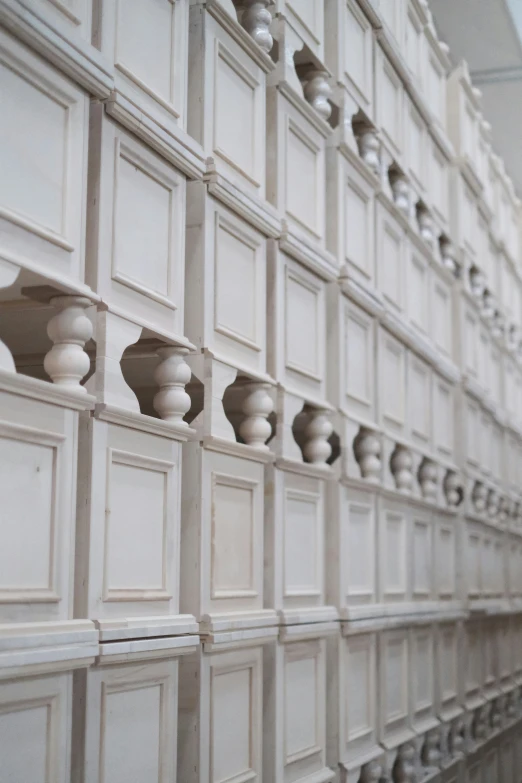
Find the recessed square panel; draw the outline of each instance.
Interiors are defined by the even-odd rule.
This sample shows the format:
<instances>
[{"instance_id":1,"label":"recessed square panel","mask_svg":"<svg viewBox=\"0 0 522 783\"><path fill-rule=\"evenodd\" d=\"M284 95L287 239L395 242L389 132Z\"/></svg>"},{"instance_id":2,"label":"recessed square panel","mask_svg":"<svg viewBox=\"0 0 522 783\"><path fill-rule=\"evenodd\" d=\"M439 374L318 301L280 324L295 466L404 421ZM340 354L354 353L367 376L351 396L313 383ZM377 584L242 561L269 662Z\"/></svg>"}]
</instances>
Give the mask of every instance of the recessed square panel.
<instances>
[{"instance_id":1,"label":"recessed square panel","mask_svg":"<svg viewBox=\"0 0 522 783\"><path fill-rule=\"evenodd\" d=\"M493 625L488 628L485 628L485 633L483 633L483 651L484 673L484 682L487 686L491 684L496 680L497 661L496 629Z\"/></svg>"},{"instance_id":2,"label":"recessed square panel","mask_svg":"<svg viewBox=\"0 0 522 783\"><path fill-rule=\"evenodd\" d=\"M67 148L70 132L69 106L59 95L39 84L28 75L17 73L3 61L0 65L0 81L2 85L2 121L0 129L0 206L5 208L59 235L64 235L67 192Z\"/></svg>"},{"instance_id":3,"label":"recessed square panel","mask_svg":"<svg viewBox=\"0 0 522 783\"><path fill-rule=\"evenodd\" d=\"M318 218L319 181L319 161L318 157L319 149L313 140L308 137L300 127L289 121L286 138L286 204L288 213L307 230L319 235L320 229Z\"/></svg>"},{"instance_id":4,"label":"recessed square panel","mask_svg":"<svg viewBox=\"0 0 522 783\"><path fill-rule=\"evenodd\" d=\"M390 65L386 61L383 56L380 67L382 69L380 81L380 121L391 142L399 149L401 145L402 119L401 114L401 100L400 81Z\"/></svg>"},{"instance_id":5,"label":"recessed square panel","mask_svg":"<svg viewBox=\"0 0 522 783\"><path fill-rule=\"evenodd\" d=\"M436 378L434 380L433 418L434 424L433 431L436 448L441 452L448 455L452 454L454 447L453 440L455 432L454 427L453 392L452 388Z\"/></svg>"},{"instance_id":6,"label":"recessed square panel","mask_svg":"<svg viewBox=\"0 0 522 783\"><path fill-rule=\"evenodd\" d=\"M55 767L51 758L56 752L53 740L51 718L51 705L43 700L30 703L0 707L1 778L7 782L19 783L50 783L49 766Z\"/></svg>"},{"instance_id":7,"label":"recessed square panel","mask_svg":"<svg viewBox=\"0 0 522 783\"><path fill-rule=\"evenodd\" d=\"M518 674L522 669L522 620L513 620L513 649L515 670Z\"/></svg>"},{"instance_id":8,"label":"recessed square panel","mask_svg":"<svg viewBox=\"0 0 522 783\"><path fill-rule=\"evenodd\" d=\"M431 410L431 381L428 366L415 359L410 355L408 378L408 406L412 436L415 439L425 443L430 440Z\"/></svg>"},{"instance_id":9,"label":"recessed square panel","mask_svg":"<svg viewBox=\"0 0 522 783\"><path fill-rule=\"evenodd\" d=\"M76 286L84 281L85 201L87 182L87 143L89 97L83 90L48 62L22 43L3 26L0 32L0 83L2 91L0 99L2 118L0 125L0 256L15 263L27 264L48 279L74 280ZM55 22L63 34L65 43L72 36L78 44L86 33L87 4L82 1L81 10L75 8L65 21L62 17L56 3L46 2L39 11L32 7L29 16L38 26L45 17L45 29L54 30ZM35 285L36 279L25 283Z\"/></svg>"},{"instance_id":10,"label":"recessed square panel","mask_svg":"<svg viewBox=\"0 0 522 783\"><path fill-rule=\"evenodd\" d=\"M316 595L320 593L321 558L322 550L320 534L321 530L319 516L319 497L315 494L287 489L285 499L284 538L284 557L285 595Z\"/></svg>"},{"instance_id":11,"label":"recessed square panel","mask_svg":"<svg viewBox=\"0 0 522 783\"><path fill-rule=\"evenodd\" d=\"M318 712L319 706L317 702L318 691L317 670L317 658L313 656L286 660L285 667L285 755L287 764L304 758L319 751L317 731Z\"/></svg>"},{"instance_id":12,"label":"recessed square panel","mask_svg":"<svg viewBox=\"0 0 522 783\"><path fill-rule=\"evenodd\" d=\"M455 587L455 538L453 530L449 527L441 526L438 533L437 554L437 569L438 591L440 596L450 596L454 593Z\"/></svg>"},{"instance_id":13,"label":"recessed square panel","mask_svg":"<svg viewBox=\"0 0 522 783\"><path fill-rule=\"evenodd\" d=\"M489 367L489 386L491 391L492 399L498 404L502 404L502 372L500 356L499 352L493 347L490 356L491 359Z\"/></svg>"},{"instance_id":14,"label":"recessed square panel","mask_svg":"<svg viewBox=\"0 0 522 783\"><path fill-rule=\"evenodd\" d=\"M348 506L348 510L346 522L347 526L347 537L345 557L347 566L343 570L345 574L348 596L371 596L374 591L375 566L374 561L374 543L375 539L373 506L356 502L351 502Z\"/></svg>"},{"instance_id":15,"label":"recessed square panel","mask_svg":"<svg viewBox=\"0 0 522 783\"><path fill-rule=\"evenodd\" d=\"M477 327L477 319L468 311L467 311L464 318L464 337L465 357L466 369L476 376L478 369L477 344L478 340Z\"/></svg>"},{"instance_id":16,"label":"recessed square panel","mask_svg":"<svg viewBox=\"0 0 522 783\"><path fill-rule=\"evenodd\" d=\"M258 324L258 288L259 266L258 249L260 244L254 237L231 222L220 217L216 217L215 259L215 290L214 294L215 308L214 326L217 331L252 347L256 348L260 339Z\"/></svg>"},{"instance_id":17,"label":"recessed square panel","mask_svg":"<svg viewBox=\"0 0 522 783\"><path fill-rule=\"evenodd\" d=\"M256 595L254 584L254 526L255 522L254 499L254 485L247 481L214 473L212 487L212 518L211 522L212 572L211 581L213 598L251 595Z\"/></svg>"},{"instance_id":18,"label":"recessed square panel","mask_svg":"<svg viewBox=\"0 0 522 783\"><path fill-rule=\"evenodd\" d=\"M362 314L347 308L345 312L344 332L345 340L345 386L346 394L349 398L366 405L371 405L374 392L373 386L374 382L374 355L373 322Z\"/></svg>"},{"instance_id":19,"label":"recessed square panel","mask_svg":"<svg viewBox=\"0 0 522 783\"><path fill-rule=\"evenodd\" d=\"M129 783L130 780L160 782L162 778L162 754L167 751L164 743L167 738L163 735L164 695L164 685L157 683L144 684L140 687L134 687L128 682L127 687L115 688L105 688L102 700L100 763L102 779L115 783Z\"/></svg>"},{"instance_id":20,"label":"recessed square panel","mask_svg":"<svg viewBox=\"0 0 522 783\"><path fill-rule=\"evenodd\" d=\"M142 84L147 92L151 93L163 102L170 103L174 100L174 32L175 4L168 0L116 0L116 37L115 60L117 68L127 75L134 81Z\"/></svg>"},{"instance_id":21,"label":"recessed square panel","mask_svg":"<svg viewBox=\"0 0 522 783\"><path fill-rule=\"evenodd\" d=\"M425 161L425 141L423 125L423 120L410 103L410 108L408 120L408 144L407 151L410 168L420 184L425 185L424 169Z\"/></svg>"},{"instance_id":22,"label":"recessed square panel","mask_svg":"<svg viewBox=\"0 0 522 783\"><path fill-rule=\"evenodd\" d=\"M391 33L397 38L400 19L400 14L401 6L398 0L389 0L389 2L383 3L379 10Z\"/></svg>"},{"instance_id":23,"label":"recessed square panel","mask_svg":"<svg viewBox=\"0 0 522 783\"><path fill-rule=\"evenodd\" d=\"M410 255L410 259L408 283L408 294L409 316L414 326L424 333L427 333L428 327L429 308L428 291L428 274L426 262L418 255L413 250Z\"/></svg>"},{"instance_id":24,"label":"recessed square panel","mask_svg":"<svg viewBox=\"0 0 522 783\"><path fill-rule=\"evenodd\" d=\"M479 329L479 338L477 358L478 359L477 368L477 375L479 383L489 392L491 391L491 379L492 381L490 362L491 346L491 342L488 331L485 329Z\"/></svg>"},{"instance_id":25,"label":"recessed square panel","mask_svg":"<svg viewBox=\"0 0 522 783\"><path fill-rule=\"evenodd\" d=\"M382 418L394 428L403 428L405 416L405 349L402 345L387 334L381 333L380 382L379 395Z\"/></svg>"},{"instance_id":26,"label":"recessed square panel","mask_svg":"<svg viewBox=\"0 0 522 783\"><path fill-rule=\"evenodd\" d=\"M257 148L257 108L259 83L240 61L221 43L216 42L214 110L214 151L242 174L258 186L258 174L256 162Z\"/></svg>"},{"instance_id":27,"label":"recessed square panel","mask_svg":"<svg viewBox=\"0 0 522 783\"><path fill-rule=\"evenodd\" d=\"M482 540L482 549L480 553L480 559L481 587L485 595L491 595L493 578L493 564L492 559L493 549L492 540L488 537L484 536Z\"/></svg>"},{"instance_id":28,"label":"recessed square panel","mask_svg":"<svg viewBox=\"0 0 522 783\"><path fill-rule=\"evenodd\" d=\"M466 98L465 101L464 110L461 115L462 125L462 152L466 155L471 162L475 159L476 151L476 143L477 139L476 134L476 120L474 110Z\"/></svg>"},{"instance_id":29,"label":"recessed square panel","mask_svg":"<svg viewBox=\"0 0 522 783\"><path fill-rule=\"evenodd\" d=\"M483 470L491 471L491 460L492 452L491 448L492 432L492 420L488 414L485 414L479 417L479 424L478 437L479 447L477 455L479 465L480 465Z\"/></svg>"},{"instance_id":30,"label":"recessed square panel","mask_svg":"<svg viewBox=\"0 0 522 783\"><path fill-rule=\"evenodd\" d=\"M408 710L407 681L408 677L406 640L402 639L385 641L384 656L384 670L385 678L384 689L385 707L384 716L387 722L395 721L406 717Z\"/></svg>"},{"instance_id":31,"label":"recessed square panel","mask_svg":"<svg viewBox=\"0 0 522 783\"><path fill-rule=\"evenodd\" d=\"M509 575L511 592L516 595L518 594L521 580L518 569L519 565L519 546L513 542L510 547L509 554Z\"/></svg>"},{"instance_id":32,"label":"recessed square panel","mask_svg":"<svg viewBox=\"0 0 522 783\"><path fill-rule=\"evenodd\" d=\"M479 428L480 424L479 419L479 412L477 406L469 400L467 400L465 413L466 421L466 450L468 462L472 464L478 464L479 448L480 443L479 439L480 433Z\"/></svg>"},{"instance_id":33,"label":"recessed square panel","mask_svg":"<svg viewBox=\"0 0 522 783\"><path fill-rule=\"evenodd\" d=\"M431 592L432 576L432 561L431 554L432 550L431 539L431 528L430 524L421 520L414 520L413 525L413 588L415 596L429 596Z\"/></svg>"},{"instance_id":34,"label":"recessed square panel","mask_svg":"<svg viewBox=\"0 0 522 783\"><path fill-rule=\"evenodd\" d=\"M496 541L494 545L494 569L493 590L496 595L500 595L503 593L505 580L504 557L504 543L501 541Z\"/></svg>"},{"instance_id":35,"label":"recessed square panel","mask_svg":"<svg viewBox=\"0 0 522 783\"><path fill-rule=\"evenodd\" d=\"M492 750L486 757L484 761L483 770L483 780L498 780L499 776L498 755L496 750ZM508 771L503 770L503 774ZM507 777L504 779L509 780Z\"/></svg>"},{"instance_id":36,"label":"recessed square panel","mask_svg":"<svg viewBox=\"0 0 522 783\"><path fill-rule=\"evenodd\" d=\"M322 306L322 290L308 279L287 269L285 284L285 302L286 306L285 337L286 367L316 380L322 379L322 357L324 350L321 338L322 332L320 318L324 315Z\"/></svg>"},{"instance_id":37,"label":"recessed square panel","mask_svg":"<svg viewBox=\"0 0 522 783\"><path fill-rule=\"evenodd\" d=\"M500 626L498 633L499 668L499 674L502 679L506 679L511 673L513 669L512 650L512 638L511 625L507 625L503 626Z\"/></svg>"},{"instance_id":38,"label":"recessed square panel","mask_svg":"<svg viewBox=\"0 0 522 783\"><path fill-rule=\"evenodd\" d=\"M416 634L414 643L415 655L415 667L413 680L412 684L414 697L413 696L414 709L419 710L429 708L433 703L433 671L432 648L432 640L430 634L424 633Z\"/></svg>"},{"instance_id":39,"label":"recessed square panel","mask_svg":"<svg viewBox=\"0 0 522 783\"><path fill-rule=\"evenodd\" d=\"M369 35L371 28L365 17L353 3L347 2L345 6L344 20L345 26L344 33L344 53L345 63L344 68L345 78L354 83L363 96L367 96L370 91L368 72L371 67L371 39Z\"/></svg>"},{"instance_id":40,"label":"recessed square panel","mask_svg":"<svg viewBox=\"0 0 522 783\"><path fill-rule=\"evenodd\" d=\"M122 282L131 282L166 298L172 294L170 282L170 267L173 244L173 185L151 170L140 167L135 156L126 156L123 152L117 159L117 172L115 186L115 208L113 250L113 277Z\"/></svg>"},{"instance_id":41,"label":"recessed square panel","mask_svg":"<svg viewBox=\"0 0 522 783\"><path fill-rule=\"evenodd\" d=\"M413 9L409 9L405 19L406 27L405 33L406 47L406 59L411 72L417 76L421 76L420 71L421 64L420 60L421 40L421 31L422 27L419 20L413 13Z\"/></svg>"},{"instance_id":42,"label":"recessed square panel","mask_svg":"<svg viewBox=\"0 0 522 783\"><path fill-rule=\"evenodd\" d=\"M105 599L116 599L130 593L137 593L134 597L146 598L148 591L166 593L167 547L168 520L172 510L168 507L171 496L170 482L174 465L123 452L110 451L107 493L105 573Z\"/></svg>"},{"instance_id":43,"label":"recessed square panel","mask_svg":"<svg viewBox=\"0 0 522 783\"><path fill-rule=\"evenodd\" d=\"M446 77L439 63L435 60L434 56L429 56L428 61L428 72L427 76L428 92L430 98L429 103L443 127L445 127L446 111L446 93L445 91Z\"/></svg>"},{"instance_id":44,"label":"recessed square panel","mask_svg":"<svg viewBox=\"0 0 522 783\"><path fill-rule=\"evenodd\" d=\"M455 632L451 630L441 632L439 647L440 660L439 664L441 697L444 702L456 697L458 685L457 680L457 640Z\"/></svg>"},{"instance_id":45,"label":"recessed square panel","mask_svg":"<svg viewBox=\"0 0 522 783\"><path fill-rule=\"evenodd\" d=\"M238 780L251 780L246 775L252 771L253 759L253 673L252 666L221 671L213 670L211 685L211 735L210 739L211 783L226 783ZM253 773L251 779L256 779Z\"/></svg>"},{"instance_id":46,"label":"recessed square panel","mask_svg":"<svg viewBox=\"0 0 522 783\"><path fill-rule=\"evenodd\" d=\"M353 181L349 177L346 182L345 197L345 207L346 211L344 224L345 236L345 255L346 261L352 263L366 275L371 276L370 238L369 232L373 230L372 202L369 195Z\"/></svg>"},{"instance_id":47,"label":"recessed square panel","mask_svg":"<svg viewBox=\"0 0 522 783\"><path fill-rule=\"evenodd\" d=\"M57 507L59 503L57 480L57 448L50 444L0 437L0 495L2 499L0 509L0 592L3 600L15 599L21 592L34 595L50 593L54 586L55 537L60 533L56 530L57 520Z\"/></svg>"},{"instance_id":48,"label":"recessed square panel","mask_svg":"<svg viewBox=\"0 0 522 783\"><path fill-rule=\"evenodd\" d=\"M448 171L446 161L434 142L432 148L430 179L430 189L432 196L434 206L442 217L447 219L449 191L448 184Z\"/></svg>"},{"instance_id":49,"label":"recessed square panel","mask_svg":"<svg viewBox=\"0 0 522 783\"><path fill-rule=\"evenodd\" d=\"M482 761L478 764L469 765L469 769L467 771L467 779L468 783L479 783L483 780L482 775L483 766Z\"/></svg>"},{"instance_id":50,"label":"recessed square panel","mask_svg":"<svg viewBox=\"0 0 522 783\"><path fill-rule=\"evenodd\" d=\"M386 510L384 516L384 535L381 542L384 564L383 578L384 582L384 592L386 596L399 598L405 595L406 587L406 521L402 514Z\"/></svg>"},{"instance_id":51,"label":"recessed square panel","mask_svg":"<svg viewBox=\"0 0 522 783\"><path fill-rule=\"evenodd\" d=\"M511 739L504 743L500 751L499 763L500 765L500 770L503 776L502 780L508 783L516 779L514 773L516 768L515 765L515 750L516 752L514 741Z\"/></svg>"},{"instance_id":52,"label":"recessed square panel","mask_svg":"<svg viewBox=\"0 0 522 783\"><path fill-rule=\"evenodd\" d=\"M380 285L382 292L389 301L397 307L400 307L402 302L402 235L384 219L382 227L382 232L380 254L378 261L380 274Z\"/></svg>"},{"instance_id":53,"label":"recessed square panel","mask_svg":"<svg viewBox=\"0 0 522 783\"><path fill-rule=\"evenodd\" d=\"M480 546L480 539L478 535L472 533L468 535L467 544L467 565L468 591L470 595L475 595L479 593L481 584Z\"/></svg>"},{"instance_id":54,"label":"recessed square panel","mask_svg":"<svg viewBox=\"0 0 522 783\"><path fill-rule=\"evenodd\" d=\"M286 0L286 7L294 16L308 34L315 38L319 21L319 17L323 8L321 0Z\"/></svg>"},{"instance_id":55,"label":"recessed square panel","mask_svg":"<svg viewBox=\"0 0 522 783\"><path fill-rule=\"evenodd\" d=\"M433 303L432 312L433 338L438 349L448 354L451 352L452 326L450 293L446 285L435 278L433 289Z\"/></svg>"},{"instance_id":56,"label":"recessed square panel","mask_svg":"<svg viewBox=\"0 0 522 783\"><path fill-rule=\"evenodd\" d=\"M371 640L366 636L359 639L355 638L346 640L346 658L345 665L346 687L346 741L351 742L368 734L373 729L374 711L374 676L373 667L375 663Z\"/></svg>"}]
</instances>

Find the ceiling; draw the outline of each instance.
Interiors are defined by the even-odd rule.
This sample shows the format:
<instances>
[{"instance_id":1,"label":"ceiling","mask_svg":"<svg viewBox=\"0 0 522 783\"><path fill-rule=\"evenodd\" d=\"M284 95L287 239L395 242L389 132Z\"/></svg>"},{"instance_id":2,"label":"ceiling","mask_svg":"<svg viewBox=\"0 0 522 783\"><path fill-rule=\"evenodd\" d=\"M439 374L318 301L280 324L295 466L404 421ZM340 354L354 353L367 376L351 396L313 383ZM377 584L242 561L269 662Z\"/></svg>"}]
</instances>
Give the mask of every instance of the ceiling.
<instances>
[{"instance_id":1,"label":"ceiling","mask_svg":"<svg viewBox=\"0 0 522 783\"><path fill-rule=\"evenodd\" d=\"M518 195L522 197L522 0L430 0L430 6L440 38L450 46L452 61L456 64L463 59L467 60L474 85L479 87L483 95L482 103L484 116L491 123L494 150L504 159L507 171L513 180Z\"/></svg>"}]
</instances>

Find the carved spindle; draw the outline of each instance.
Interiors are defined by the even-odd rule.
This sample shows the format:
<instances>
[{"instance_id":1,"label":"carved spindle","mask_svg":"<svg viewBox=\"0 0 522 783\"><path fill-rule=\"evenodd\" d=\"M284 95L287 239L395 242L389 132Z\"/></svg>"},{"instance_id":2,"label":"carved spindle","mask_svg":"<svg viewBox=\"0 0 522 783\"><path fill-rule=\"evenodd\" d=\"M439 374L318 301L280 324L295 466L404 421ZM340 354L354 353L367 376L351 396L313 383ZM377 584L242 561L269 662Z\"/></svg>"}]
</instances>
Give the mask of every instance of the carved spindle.
<instances>
[{"instance_id":1,"label":"carved spindle","mask_svg":"<svg viewBox=\"0 0 522 783\"><path fill-rule=\"evenodd\" d=\"M372 128L363 128L357 135L357 140L360 157L373 172L380 177L381 167L380 158L379 154L380 150L380 144L377 135L376 130Z\"/></svg>"},{"instance_id":2,"label":"carved spindle","mask_svg":"<svg viewBox=\"0 0 522 783\"><path fill-rule=\"evenodd\" d=\"M92 335L92 324L84 311L92 304L86 297L63 295L54 297L49 301L59 311L49 322L47 326L47 334L54 344L44 359L44 369L55 384L73 390L86 393L86 389L79 384L90 370L90 360L83 348Z\"/></svg>"},{"instance_id":3,"label":"carved spindle","mask_svg":"<svg viewBox=\"0 0 522 783\"><path fill-rule=\"evenodd\" d=\"M191 377L191 370L184 358L188 353L188 349L174 346L166 346L158 349L158 354L161 361L154 373L154 377L160 388L153 400L153 407L162 419L175 424L188 426L182 419L191 407L191 400L185 388Z\"/></svg>"},{"instance_id":4,"label":"carved spindle","mask_svg":"<svg viewBox=\"0 0 522 783\"><path fill-rule=\"evenodd\" d=\"M434 729L428 732L422 750L422 762L424 767L429 768L437 768L439 767L442 755L440 749L440 733L438 729Z\"/></svg>"},{"instance_id":5,"label":"carved spindle","mask_svg":"<svg viewBox=\"0 0 522 783\"><path fill-rule=\"evenodd\" d=\"M422 238L430 247L433 247L435 238L433 218L427 209L423 207L418 209L417 218L419 227L419 231Z\"/></svg>"},{"instance_id":6,"label":"carved spindle","mask_svg":"<svg viewBox=\"0 0 522 783\"><path fill-rule=\"evenodd\" d=\"M377 761L372 761L362 767L360 776L359 783L379 783L383 774L383 768Z\"/></svg>"},{"instance_id":7,"label":"carved spindle","mask_svg":"<svg viewBox=\"0 0 522 783\"><path fill-rule=\"evenodd\" d=\"M20 273L20 267L9 261L0 257L0 289L6 289L14 284ZM0 338L0 371L4 371L16 373L16 368L13 356L7 345Z\"/></svg>"},{"instance_id":8,"label":"carved spindle","mask_svg":"<svg viewBox=\"0 0 522 783\"><path fill-rule=\"evenodd\" d=\"M319 409L312 411L310 420L306 427L304 432L306 439L303 451L305 457L308 462L319 465L325 464L331 455L332 451L330 444L328 440L333 431L333 427L325 410Z\"/></svg>"},{"instance_id":9,"label":"carved spindle","mask_svg":"<svg viewBox=\"0 0 522 783\"><path fill-rule=\"evenodd\" d=\"M501 310L496 309L493 316L492 323L492 333L495 337L500 338L504 337L505 331L505 319L504 315L499 311Z\"/></svg>"},{"instance_id":10,"label":"carved spindle","mask_svg":"<svg viewBox=\"0 0 522 783\"><path fill-rule=\"evenodd\" d=\"M361 427L353 443L354 455L360 469L362 478L370 482L375 483L380 480L381 470L381 444L377 435L371 430L365 427Z\"/></svg>"},{"instance_id":11,"label":"carved spindle","mask_svg":"<svg viewBox=\"0 0 522 783\"><path fill-rule=\"evenodd\" d=\"M329 100L332 96L332 90L328 82L328 73L322 70L314 69L307 72L303 85L304 96L308 102L324 120L328 120L331 114L332 108Z\"/></svg>"},{"instance_id":12,"label":"carved spindle","mask_svg":"<svg viewBox=\"0 0 522 783\"><path fill-rule=\"evenodd\" d=\"M483 296L485 285L485 280L483 275L481 271L476 266L472 266L469 271L469 278L471 293L475 296L477 300L481 301Z\"/></svg>"},{"instance_id":13,"label":"carved spindle","mask_svg":"<svg viewBox=\"0 0 522 783\"><path fill-rule=\"evenodd\" d=\"M499 500L497 492L492 489L488 492L487 499L487 513L491 518L495 518L497 514L499 507Z\"/></svg>"},{"instance_id":14,"label":"carved spindle","mask_svg":"<svg viewBox=\"0 0 522 783\"><path fill-rule=\"evenodd\" d=\"M483 292L482 300L482 304L483 312L484 316L490 320L493 320L495 313L495 300L493 295L489 289L485 288Z\"/></svg>"},{"instance_id":15,"label":"carved spindle","mask_svg":"<svg viewBox=\"0 0 522 783\"><path fill-rule=\"evenodd\" d=\"M488 726L488 717L489 709L484 706L477 709L474 715L472 725L472 735L475 741L482 741L486 739L488 732L487 728Z\"/></svg>"},{"instance_id":16,"label":"carved spindle","mask_svg":"<svg viewBox=\"0 0 522 783\"><path fill-rule=\"evenodd\" d=\"M514 693L510 692L507 696L505 702L505 714L506 718L510 721L515 719L517 715L516 701Z\"/></svg>"},{"instance_id":17,"label":"carved spindle","mask_svg":"<svg viewBox=\"0 0 522 783\"><path fill-rule=\"evenodd\" d=\"M459 476L454 470L447 470L443 483L443 488L446 501L449 507L456 508L461 503L463 496L463 491Z\"/></svg>"},{"instance_id":18,"label":"carved spindle","mask_svg":"<svg viewBox=\"0 0 522 783\"><path fill-rule=\"evenodd\" d=\"M490 732L491 720L492 704L487 702L481 709L481 716L480 723L483 728L484 733L484 737L488 737Z\"/></svg>"},{"instance_id":19,"label":"carved spindle","mask_svg":"<svg viewBox=\"0 0 522 783\"><path fill-rule=\"evenodd\" d=\"M246 444L255 448L262 450L268 450L266 443L272 432L271 426L267 419L273 409L273 402L271 397L268 392L271 388L269 384L254 382L245 384L247 394L242 406L242 410L245 416L239 427L239 432Z\"/></svg>"},{"instance_id":20,"label":"carved spindle","mask_svg":"<svg viewBox=\"0 0 522 783\"><path fill-rule=\"evenodd\" d=\"M486 510L486 506L488 494L487 488L480 482L476 481L473 487L471 498L474 508L477 513L482 513Z\"/></svg>"},{"instance_id":21,"label":"carved spindle","mask_svg":"<svg viewBox=\"0 0 522 783\"><path fill-rule=\"evenodd\" d=\"M440 736L440 743L439 747L440 753L440 766L443 768L447 767L451 759L450 752L450 741L451 723L441 723L439 728Z\"/></svg>"},{"instance_id":22,"label":"carved spindle","mask_svg":"<svg viewBox=\"0 0 522 783\"><path fill-rule=\"evenodd\" d=\"M489 724L493 731L497 731L501 729L502 725L502 719L504 708L504 702L501 696L493 701L489 717Z\"/></svg>"},{"instance_id":23,"label":"carved spindle","mask_svg":"<svg viewBox=\"0 0 522 783\"><path fill-rule=\"evenodd\" d=\"M455 251L452 243L446 239L441 242L440 246L442 263L444 267L448 269L454 276L458 276L458 266L457 262L455 258Z\"/></svg>"},{"instance_id":24,"label":"carved spindle","mask_svg":"<svg viewBox=\"0 0 522 783\"><path fill-rule=\"evenodd\" d=\"M425 457L421 462L418 473L418 478L422 493L423 496L426 500L435 501L437 497L438 465L434 461Z\"/></svg>"},{"instance_id":25,"label":"carved spindle","mask_svg":"<svg viewBox=\"0 0 522 783\"><path fill-rule=\"evenodd\" d=\"M270 33L270 26L272 22L272 17L270 12L267 7L270 3L270 0L243 0L241 5L244 10L241 19L241 24L257 44L261 48L268 54L271 50L273 46L273 39Z\"/></svg>"},{"instance_id":26,"label":"carved spindle","mask_svg":"<svg viewBox=\"0 0 522 783\"><path fill-rule=\"evenodd\" d=\"M399 747L397 758L395 762L392 775L393 779L393 783L415 783L415 749L413 745L408 743Z\"/></svg>"},{"instance_id":27,"label":"carved spindle","mask_svg":"<svg viewBox=\"0 0 522 783\"><path fill-rule=\"evenodd\" d=\"M409 450L405 447L397 444L390 458L390 466L398 491L408 495L411 491L413 483L413 475L412 471L413 463L412 456Z\"/></svg>"},{"instance_id":28,"label":"carved spindle","mask_svg":"<svg viewBox=\"0 0 522 783\"><path fill-rule=\"evenodd\" d=\"M513 351L516 350L520 342L520 330L515 324L511 324L507 332L507 338L508 348Z\"/></svg>"},{"instance_id":29,"label":"carved spindle","mask_svg":"<svg viewBox=\"0 0 522 783\"><path fill-rule=\"evenodd\" d=\"M449 739L451 757L460 757L464 751L465 740L464 736L465 730L465 726L463 720L459 717L452 722Z\"/></svg>"},{"instance_id":30,"label":"carved spindle","mask_svg":"<svg viewBox=\"0 0 522 783\"><path fill-rule=\"evenodd\" d=\"M407 179L402 175L398 174L393 176L390 181L394 202L397 208L407 216L409 215L410 209L409 187Z\"/></svg>"},{"instance_id":31,"label":"carved spindle","mask_svg":"<svg viewBox=\"0 0 522 783\"><path fill-rule=\"evenodd\" d=\"M505 524L510 516L511 510L511 502L508 497L503 496L499 498L498 511L498 520L500 524Z\"/></svg>"}]
</instances>

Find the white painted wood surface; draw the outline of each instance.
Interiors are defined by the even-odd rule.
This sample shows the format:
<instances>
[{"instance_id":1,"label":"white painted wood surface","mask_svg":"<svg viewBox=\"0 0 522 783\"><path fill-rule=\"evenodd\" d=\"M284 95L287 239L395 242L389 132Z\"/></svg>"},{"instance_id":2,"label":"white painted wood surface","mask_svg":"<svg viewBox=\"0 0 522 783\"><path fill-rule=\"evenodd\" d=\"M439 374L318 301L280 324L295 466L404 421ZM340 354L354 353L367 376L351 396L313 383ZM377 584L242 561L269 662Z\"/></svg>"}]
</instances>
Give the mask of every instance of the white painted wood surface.
<instances>
[{"instance_id":1,"label":"white painted wood surface","mask_svg":"<svg viewBox=\"0 0 522 783\"><path fill-rule=\"evenodd\" d=\"M507 172L491 147L491 131L465 63L452 68L447 48L438 38L425 0L74 0L0 0L0 782L16 783L521 783L522 759L522 212Z\"/></svg>"}]
</instances>

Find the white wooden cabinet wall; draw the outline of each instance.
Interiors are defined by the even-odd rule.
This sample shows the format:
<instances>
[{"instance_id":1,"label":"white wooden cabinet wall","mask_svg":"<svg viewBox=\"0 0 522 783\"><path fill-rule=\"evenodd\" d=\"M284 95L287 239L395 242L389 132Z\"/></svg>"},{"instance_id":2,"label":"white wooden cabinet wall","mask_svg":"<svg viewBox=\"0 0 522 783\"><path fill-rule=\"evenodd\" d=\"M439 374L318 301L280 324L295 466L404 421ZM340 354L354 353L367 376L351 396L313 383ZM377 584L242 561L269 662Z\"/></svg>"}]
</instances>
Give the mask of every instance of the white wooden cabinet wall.
<instances>
[{"instance_id":1,"label":"white wooden cabinet wall","mask_svg":"<svg viewBox=\"0 0 522 783\"><path fill-rule=\"evenodd\" d=\"M446 46L439 41L425 0L115 0L0 0L0 724L0 781L17 783L522 783L522 212L509 177L491 146L491 132L465 62L452 69Z\"/></svg>"}]
</instances>

